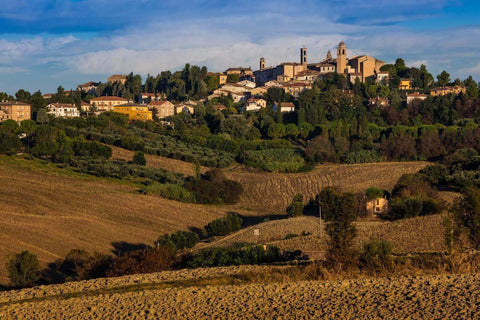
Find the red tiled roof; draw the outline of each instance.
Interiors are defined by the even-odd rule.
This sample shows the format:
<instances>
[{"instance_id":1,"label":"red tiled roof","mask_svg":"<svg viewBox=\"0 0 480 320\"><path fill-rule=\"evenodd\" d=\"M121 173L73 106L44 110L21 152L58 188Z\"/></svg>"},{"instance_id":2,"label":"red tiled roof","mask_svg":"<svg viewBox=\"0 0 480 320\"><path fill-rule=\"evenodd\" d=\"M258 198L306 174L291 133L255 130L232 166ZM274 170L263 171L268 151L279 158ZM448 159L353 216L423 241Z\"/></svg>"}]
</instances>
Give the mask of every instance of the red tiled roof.
<instances>
[{"instance_id":1,"label":"red tiled roof","mask_svg":"<svg viewBox=\"0 0 480 320\"><path fill-rule=\"evenodd\" d=\"M102 97L93 98L89 101L128 101L127 99L115 96L100 96Z\"/></svg>"},{"instance_id":2,"label":"red tiled roof","mask_svg":"<svg viewBox=\"0 0 480 320\"><path fill-rule=\"evenodd\" d=\"M158 101L152 101L147 105L152 106L160 106L167 102L170 102L167 100L162 100Z\"/></svg>"},{"instance_id":3,"label":"red tiled roof","mask_svg":"<svg viewBox=\"0 0 480 320\"><path fill-rule=\"evenodd\" d=\"M93 81L88 82L83 84L78 85L78 87L87 87L94 86L98 85L98 83Z\"/></svg>"}]
</instances>

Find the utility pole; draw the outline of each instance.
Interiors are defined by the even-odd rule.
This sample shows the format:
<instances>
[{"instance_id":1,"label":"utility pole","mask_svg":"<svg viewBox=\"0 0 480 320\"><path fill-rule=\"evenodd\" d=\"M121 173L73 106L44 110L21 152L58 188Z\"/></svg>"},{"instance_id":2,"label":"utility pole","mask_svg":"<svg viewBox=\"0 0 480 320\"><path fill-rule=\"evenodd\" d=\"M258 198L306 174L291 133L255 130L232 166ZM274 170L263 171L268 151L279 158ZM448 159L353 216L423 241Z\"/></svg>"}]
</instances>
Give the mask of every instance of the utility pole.
<instances>
[{"instance_id":1,"label":"utility pole","mask_svg":"<svg viewBox=\"0 0 480 320\"><path fill-rule=\"evenodd\" d=\"M322 240L323 236L323 232L322 219L322 214L321 205L319 202L319 214L320 230L320 237Z\"/></svg>"}]
</instances>

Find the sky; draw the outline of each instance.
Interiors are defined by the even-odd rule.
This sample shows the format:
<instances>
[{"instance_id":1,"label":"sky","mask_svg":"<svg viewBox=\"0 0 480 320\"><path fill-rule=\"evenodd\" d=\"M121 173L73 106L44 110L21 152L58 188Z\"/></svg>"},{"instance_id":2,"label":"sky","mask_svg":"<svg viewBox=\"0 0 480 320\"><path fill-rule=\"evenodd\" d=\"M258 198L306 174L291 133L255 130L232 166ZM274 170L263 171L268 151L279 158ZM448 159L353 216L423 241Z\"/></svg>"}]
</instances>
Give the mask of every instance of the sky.
<instances>
[{"instance_id":1,"label":"sky","mask_svg":"<svg viewBox=\"0 0 480 320\"><path fill-rule=\"evenodd\" d=\"M43 93L55 92L60 84L66 89L75 89L78 84L90 81L105 81L110 74L135 72L144 77L148 74L155 75L165 70L179 70L187 63L207 66L210 71L224 71L227 67L242 66L257 69L260 57L265 57L267 65L299 60L299 48L305 45L308 49L309 62L322 61L329 49L334 53L339 41L345 41L349 55L367 54L390 63L398 57L403 58L409 66L427 65L428 70L435 76L446 69L453 78L464 79L470 75L480 81L480 1L440 0L405 0L401 1L379 0L334 0L330 1L298 0L241 0L235 1L221 0L133 0L0 0L0 90L13 94L20 88L33 92L40 89Z\"/></svg>"}]
</instances>

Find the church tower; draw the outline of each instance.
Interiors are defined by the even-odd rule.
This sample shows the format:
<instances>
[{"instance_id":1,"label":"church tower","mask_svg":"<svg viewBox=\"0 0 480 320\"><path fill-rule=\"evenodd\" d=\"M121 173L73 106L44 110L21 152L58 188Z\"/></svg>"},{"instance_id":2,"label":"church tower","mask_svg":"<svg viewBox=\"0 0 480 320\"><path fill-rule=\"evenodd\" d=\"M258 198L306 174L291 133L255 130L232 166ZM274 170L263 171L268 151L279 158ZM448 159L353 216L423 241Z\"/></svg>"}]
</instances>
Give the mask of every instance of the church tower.
<instances>
[{"instance_id":1,"label":"church tower","mask_svg":"<svg viewBox=\"0 0 480 320\"><path fill-rule=\"evenodd\" d=\"M265 68L265 58L263 57L261 58L260 59L260 66L259 64L260 71L263 71Z\"/></svg>"},{"instance_id":2,"label":"church tower","mask_svg":"<svg viewBox=\"0 0 480 320\"><path fill-rule=\"evenodd\" d=\"M307 64L307 48L305 48L305 46L301 48L300 51L301 56L300 57L300 62L301 64L306 66Z\"/></svg>"},{"instance_id":3,"label":"church tower","mask_svg":"<svg viewBox=\"0 0 480 320\"><path fill-rule=\"evenodd\" d=\"M339 43L337 50L337 56L336 69L337 73L344 73L346 72L347 64L347 48L344 42L343 41Z\"/></svg>"},{"instance_id":4,"label":"church tower","mask_svg":"<svg viewBox=\"0 0 480 320\"><path fill-rule=\"evenodd\" d=\"M332 51L328 50L325 60L328 61L332 60L332 57L331 52Z\"/></svg>"}]
</instances>

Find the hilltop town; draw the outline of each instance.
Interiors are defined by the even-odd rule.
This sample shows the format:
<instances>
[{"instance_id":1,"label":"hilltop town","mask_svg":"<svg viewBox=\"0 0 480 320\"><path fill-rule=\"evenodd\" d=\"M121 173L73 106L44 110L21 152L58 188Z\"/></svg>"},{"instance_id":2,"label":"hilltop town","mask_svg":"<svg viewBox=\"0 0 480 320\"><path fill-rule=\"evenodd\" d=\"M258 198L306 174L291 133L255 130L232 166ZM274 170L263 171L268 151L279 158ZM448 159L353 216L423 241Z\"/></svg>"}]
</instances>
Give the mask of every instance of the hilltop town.
<instances>
[{"instance_id":1,"label":"hilltop town","mask_svg":"<svg viewBox=\"0 0 480 320\"><path fill-rule=\"evenodd\" d=\"M160 75L155 78L149 76L144 85L139 75L113 75L108 78L106 83L92 81L78 85L76 90L65 91L43 94L42 98L46 101L46 113L55 117L76 117L100 114L107 111L112 111L128 115L129 119L147 121L155 118L163 120L180 113L193 114L198 103L208 103L216 110L222 111L227 108L220 98L227 98L236 104L237 111L256 111L267 107L266 95L269 89L277 88L294 99L298 98L303 91L310 90L316 81L328 79L334 74L342 77L348 82L344 84L341 92L352 97L354 92L350 88L358 82L368 85L372 84L393 88L405 93L405 100L408 105L415 99L424 100L428 95L435 96L466 93L466 86L457 82L452 85L445 83L438 87L432 87L433 79L430 74L430 82L419 85L418 80L411 77L405 78L390 74L391 65L386 65L384 61L365 55L348 56L347 45L343 41L338 44L335 59L329 50L323 62L308 62L307 47L300 48L300 62L285 62L273 67L267 67L265 58L260 58L259 69L254 71L249 67L231 67L221 73L206 72L206 68L200 69L202 85L209 88L203 88L202 94L194 98L185 93L175 96L168 94L166 86L162 87L158 85ZM3 99L0 108L0 121L10 119L20 122L31 117L36 111L32 112L31 106L21 98L14 101ZM390 102L388 96L372 94L368 101L371 106L387 107ZM293 101L275 101L272 106L275 111L278 107L282 112L294 112L295 106ZM125 90L125 86L135 83L135 90ZM75 103L65 103L60 100L75 100ZM58 94L71 97L71 99L59 98ZM197 81L196 86L201 85Z\"/></svg>"}]
</instances>

